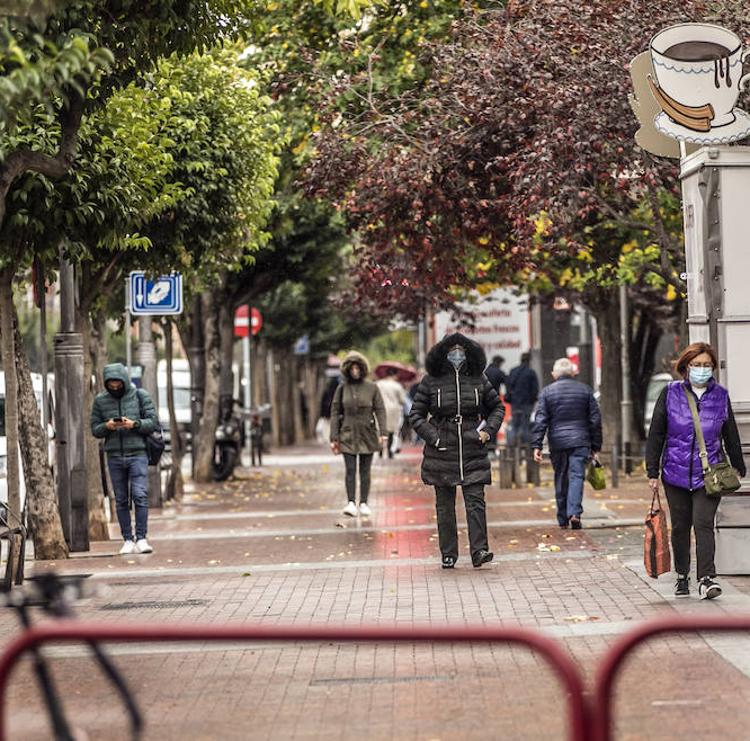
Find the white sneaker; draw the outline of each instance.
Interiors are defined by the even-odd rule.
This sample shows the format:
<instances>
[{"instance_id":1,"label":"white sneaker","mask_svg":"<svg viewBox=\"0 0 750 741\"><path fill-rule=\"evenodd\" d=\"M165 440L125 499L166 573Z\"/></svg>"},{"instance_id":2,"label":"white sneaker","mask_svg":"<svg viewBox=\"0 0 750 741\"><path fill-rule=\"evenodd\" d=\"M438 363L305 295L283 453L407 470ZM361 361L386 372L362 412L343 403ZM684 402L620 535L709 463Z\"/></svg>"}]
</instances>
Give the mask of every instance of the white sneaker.
<instances>
[{"instance_id":1,"label":"white sneaker","mask_svg":"<svg viewBox=\"0 0 750 741\"><path fill-rule=\"evenodd\" d=\"M359 508L359 512L361 516L366 517L370 517L372 513L371 509L367 503L360 503Z\"/></svg>"},{"instance_id":2,"label":"white sneaker","mask_svg":"<svg viewBox=\"0 0 750 741\"><path fill-rule=\"evenodd\" d=\"M129 555L135 552L136 547L135 543L131 540L126 540L123 545L119 551L120 555Z\"/></svg>"},{"instance_id":3,"label":"white sneaker","mask_svg":"<svg viewBox=\"0 0 750 741\"><path fill-rule=\"evenodd\" d=\"M135 545L136 551L142 554L152 553L153 549L145 538L138 540Z\"/></svg>"},{"instance_id":4,"label":"white sneaker","mask_svg":"<svg viewBox=\"0 0 750 741\"><path fill-rule=\"evenodd\" d=\"M350 501L343 510L343 514L353 517L357 516L358 512L358 508L356 504Z\"/></svg>"}]
</instances>

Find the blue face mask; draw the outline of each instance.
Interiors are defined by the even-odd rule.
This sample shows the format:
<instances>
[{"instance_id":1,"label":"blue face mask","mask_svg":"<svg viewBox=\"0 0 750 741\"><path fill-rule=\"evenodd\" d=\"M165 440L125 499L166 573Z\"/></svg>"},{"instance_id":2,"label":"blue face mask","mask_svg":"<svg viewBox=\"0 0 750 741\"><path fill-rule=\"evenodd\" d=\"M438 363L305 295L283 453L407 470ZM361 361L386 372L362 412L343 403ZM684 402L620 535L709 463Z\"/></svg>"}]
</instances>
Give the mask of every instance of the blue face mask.
<instances>
[{"instance_id":1,"label":"blue face mask","mask_svg":"<svg viewBox=\"0 0 750 741\"><path fill-rule=\"evenodd\" d=\"M689 379L691 384L698 386L702 386L706 385L713 375L713 370L710 368L691 368L689 370Z\"/></svg>"},{"instance_id":2,"label":"blue face mask","mask_svg":"<svg viewBox=\"0 0 750 741\"><path fill-rule=\"evenodd\" d=\"M456 369L460 368L464 363L466 359L465 351L461 349L455 349L450 351L447 355L447 359Z\"/></svg>"}]
</instances>

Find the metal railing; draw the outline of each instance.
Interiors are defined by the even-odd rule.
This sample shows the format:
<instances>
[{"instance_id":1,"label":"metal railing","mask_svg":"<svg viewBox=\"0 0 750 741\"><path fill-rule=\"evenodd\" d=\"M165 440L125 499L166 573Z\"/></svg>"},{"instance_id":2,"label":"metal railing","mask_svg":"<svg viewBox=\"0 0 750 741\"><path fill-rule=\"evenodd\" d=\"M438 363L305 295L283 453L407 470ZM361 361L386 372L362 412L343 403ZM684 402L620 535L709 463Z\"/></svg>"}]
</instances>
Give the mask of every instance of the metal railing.
<instances>
[{"instance_id":1,"label":"metal railing","mask_svg":"<svg viewBox=\"0 0 750 741\"><path fill-rule=\"evenodd\" d=\"M560 681L565 691L568 721L568 738L572 741L611 741L615 682L628 655L640 644L654 637L669 633L731 632L750 631L750 616L733 616L670 616L645 622L617 639L600 661L591 694L586 692L581 672L563 647L556 641L538 632L518 627L420 627L408 628L386 627L267 626L165 625L138 624L114 625L69 621L40 624L25 631L8 644L0 656L0 741L8 738L5 696L12 670L24 654L50 643L84 642L91 644L106 642L214 642L237 641L279 642L474 643L508 643L526 646L542 656Z\"/></svg>"},{"instance_id":2,"label":"metal railing","mask_svg":"<svg viewBox=\"0 0 750 741\"><path fill-rule=\"evenodd\" d=\"M591 715L593 722L591 740L596 741L611 741L613 720L613 691L617 677L627 656L640 644L659 635L687 632L691 633L710 632L729 632L750 631L750 616L689 616L685 617L676 615L651 620L639 625L616 640L601 660L596 673L592 701L594 711Z\"/></svg>"},{"instance_id":3,"label":"metal railing","mask_svg":"<svg viewBox=\"0 0 750 741\"><path fill-rule=\"evenodd\" d=\"M104 642L234 641L293 642L462 643L511 643L529 647L544 658L564 687L568 709L568 738L572 741L588 741L591 722L587 712L582 678L574 662L558 643L542 634L518 627L452 627L441 628L425 627L405 628L371 627L336 628L311 626L300 627L284 626L185 625L179 626L141 624L113 625L69 621L40 624L25 631L7 645L0 658L0 741L8 739L5 696L12 669L25 653L52 642L85 642L90 644Z\"/></svg>"}]
</instances>

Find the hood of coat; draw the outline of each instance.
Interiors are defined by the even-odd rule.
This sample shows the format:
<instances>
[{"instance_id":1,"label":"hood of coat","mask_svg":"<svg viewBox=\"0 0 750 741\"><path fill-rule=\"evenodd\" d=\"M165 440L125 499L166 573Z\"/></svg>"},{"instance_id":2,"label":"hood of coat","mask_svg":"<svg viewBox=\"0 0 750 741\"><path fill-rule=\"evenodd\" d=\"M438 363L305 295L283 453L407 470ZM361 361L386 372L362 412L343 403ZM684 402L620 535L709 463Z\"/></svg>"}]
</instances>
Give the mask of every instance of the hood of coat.
<instances>
[{"instance_id":1,"label":"hood of coat","mask_svg":"<svg viewBox=\"0 0 750 741\"><path fill-rule=\"evenodd\" d=\"M364 380L368 375L370 367L367 358L362 354L355 351L350 351L345 357L341 364L341 372L347 380L352 380L350 374L352 366L356 363L361 367L362 373L362 378L359 380Z\"/></svg>"},{"instance_id":2,"label":"hood of coat","mask_svg":"<svg viewBox=\"0 0 750 741\"><path fill-rule=\"evenodd\" d=\"M103 370L103 377L105 389L109 380L119 380L123 382L124 389L124 393L127 393L130 389L132 385L126 367L121 363L113 363L105 366Z\"/></svg>"},{"instance_id":3,"label":"hood of coat","mask_svg":"<svg viewBox=\"0 0 750 741\"><path fill-rule=\"evenodd\" d=\"M451 348L457 345L463 347L466 353L466 363L461 370L472 376L481 376L487 364L486 355L481 346L473 340L460 333L453 333L445 337L429 351L426 361L426 370L432 376L439 376L453 372L453 367L447 359L447 355Z\"/></svg>"}]
</instances>

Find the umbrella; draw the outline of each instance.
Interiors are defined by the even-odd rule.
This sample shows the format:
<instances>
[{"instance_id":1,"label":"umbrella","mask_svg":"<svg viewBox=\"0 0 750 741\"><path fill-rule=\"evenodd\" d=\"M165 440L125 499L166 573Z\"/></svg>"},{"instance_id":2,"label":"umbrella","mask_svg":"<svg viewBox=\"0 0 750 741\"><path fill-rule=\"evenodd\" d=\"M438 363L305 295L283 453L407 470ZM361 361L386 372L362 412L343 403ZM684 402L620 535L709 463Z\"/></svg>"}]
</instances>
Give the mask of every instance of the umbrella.
<instances>
[{"instance_id":1,"label":"umbrella","mask_svg":"<svg viewBox=\"0 0 750 741\"><path fill-rule=\"evenodd\" d=\"M397 371L397 380L403 384L415 381L418 375L417 371L414 367L395 361L386 361L377 365L373 371L376 378L382 378L386 376L388 370L392 368Z\"/></svg>"}]
</instances>

